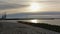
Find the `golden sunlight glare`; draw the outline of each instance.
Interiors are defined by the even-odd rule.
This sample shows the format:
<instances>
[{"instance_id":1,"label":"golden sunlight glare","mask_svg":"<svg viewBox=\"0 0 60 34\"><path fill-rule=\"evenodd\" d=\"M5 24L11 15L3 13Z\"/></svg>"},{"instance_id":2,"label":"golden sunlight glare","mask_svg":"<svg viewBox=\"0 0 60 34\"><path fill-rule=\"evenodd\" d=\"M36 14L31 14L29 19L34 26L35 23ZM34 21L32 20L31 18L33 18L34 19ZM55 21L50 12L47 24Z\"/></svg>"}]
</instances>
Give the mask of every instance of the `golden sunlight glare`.
<instances>
[{"instance_id":1,"label":"golden sunlight glare","mask_svg":"<svg viewBox=\"0 0 60 34\"><path fill-rule=\"evenodd\" d=\"M36 19L32 20L29 20L33 23L38 23L38 20Z\"/></svg>"}]
</instances>

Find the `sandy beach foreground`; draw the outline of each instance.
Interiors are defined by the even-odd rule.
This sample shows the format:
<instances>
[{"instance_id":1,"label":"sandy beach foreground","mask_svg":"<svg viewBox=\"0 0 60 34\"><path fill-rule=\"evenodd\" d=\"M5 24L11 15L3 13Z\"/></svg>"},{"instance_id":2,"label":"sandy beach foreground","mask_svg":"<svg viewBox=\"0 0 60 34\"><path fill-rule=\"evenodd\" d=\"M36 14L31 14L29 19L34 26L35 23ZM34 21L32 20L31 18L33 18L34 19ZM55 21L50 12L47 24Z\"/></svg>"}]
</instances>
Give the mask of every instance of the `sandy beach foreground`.
<instances>
[{"instance_id":1,"label":"sandy beach foreground","mask_svg":"<svg viewBox=\"0 0 60 34\"><path fill-rule=\"evenodd\" d=\"M33 26L20 23L16 23L8 22L0 22L0 26L1 30L0 34L60 34L60 33L52 31L45 29L37 27L35 27Z\"/></svg>"}]
</instances>

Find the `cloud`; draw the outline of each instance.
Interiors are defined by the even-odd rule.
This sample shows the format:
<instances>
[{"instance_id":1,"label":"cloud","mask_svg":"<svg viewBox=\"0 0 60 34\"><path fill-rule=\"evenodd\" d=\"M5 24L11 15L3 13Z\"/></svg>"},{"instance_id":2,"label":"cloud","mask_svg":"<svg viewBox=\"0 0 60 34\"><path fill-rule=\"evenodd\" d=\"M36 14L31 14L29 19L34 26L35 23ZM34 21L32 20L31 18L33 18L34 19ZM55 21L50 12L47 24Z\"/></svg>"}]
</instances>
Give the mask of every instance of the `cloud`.
<instances>
[{"instance_id":1,"label":"cloud","mask_svg":"<svg viewBox=\"0 0 60 34\"><path fill-rule=\"evenodd\" d=\"M26 6L28 5L22 5L10 3L6 2L0 1L0 10L4 10L9 9L21 8Z\"/></svg>"},{"instance_id":2,"label":"cloud","mask_svg":"<svg viewBox=\"0 0 60 34\"><path fill-rule=\"evenodd\" d=\"M0 10L7 10L8 11L11 12L11 13L14 12L15 13L15 11L17 12L19 10L19 13L15 14L8 15L12 17L12 16L16 16L16 17L19 16L19 17L22 17L27 15L29 15L29 13L26 13L26 15L22 15L24 13L20 14L20 12L22 12L20 8L22 8L28 6L28 5L20 5L23 4L23 2L21 4L17 4L20 3L21 1L17 0L16 1L15 0L13 1L13 0L10 0L8 1L6 0L7 1L3 0L3 1L0 1ZM53 12L53 11L50 12L44 12L43 13L41 12L41 13L36 13L36 15L47 15L48 14L48 15L56 15L57 14L57 15L60 15L60 12ZM48 9L48 8L46 8L46 11L47 9L50 11L50 10L56 10L56 11L59 10L59 8L56 9L56 8L54 9L55 8L51 9L51 8ZM16 10L10 10L10 9L16 9ZM30 13L30 14L34 14L34 13ZM22 0L22 1L25 1L25 0ZM19 8L19 9L16 9L16 8ZM2 11L0 11L1 13ZM60 2L59 5L60 5ZM15 2L14 2L15 1ZM10 2L11 2L11 3ZM13 2L13 3L12 3ZM49 3L48 3L49 4ZM59 7L59 6L58 7ZM22 10L23 10L23 9Z\"/></svg>"},{"instance_id":3,"label":"cloud","mask_svg":"<svg viewBox=\"0 0 60 34\"><path fill-rule=\"evenodd\" d=\"M14 9L26 7L28 5L22 5L13 3L3 2L5 1L0 1L0 14L4 13L3 12L3 11L8 10L10 11L10 9L12 9L11 12L13 9ZM1 14L0 16L1 18Z\"/></svg>"},{"instance_id":4,"label":"cloud","mask_svg":"<svg viewBox=\"0 0 60 34\"><path fill-rule=\"evenodd\" d=\"M59 14L60 16L60 12L41 12L39 13L21 13L9 14L8 13L7 18L29 18L27 17L32 18L30 17L37 18L45 18L43 17L48 18L53 18L51 17L56 18L60 18ZM37 16L34 16L35 15Z\"/></svg>"}]
</instances>

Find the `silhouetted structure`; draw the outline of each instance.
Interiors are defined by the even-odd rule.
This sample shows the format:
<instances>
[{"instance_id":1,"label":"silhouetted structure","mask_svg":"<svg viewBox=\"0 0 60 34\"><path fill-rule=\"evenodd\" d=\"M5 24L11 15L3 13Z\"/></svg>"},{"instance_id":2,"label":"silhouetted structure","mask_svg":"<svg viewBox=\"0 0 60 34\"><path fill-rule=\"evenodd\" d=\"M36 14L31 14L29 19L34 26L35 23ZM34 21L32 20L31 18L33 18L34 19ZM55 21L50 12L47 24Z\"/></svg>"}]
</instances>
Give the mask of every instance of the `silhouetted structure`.
<instances>
[{"instance_id":1,"label":"silhouetted structure","mask_svg":"<svg viewBox=\"0 0 60 34\"><path fill-rule=\"evenodd\" d=\"M2 20L5 20L6 18L6 12L4 12L2 16Z\"/></svg>"}]
</instances>

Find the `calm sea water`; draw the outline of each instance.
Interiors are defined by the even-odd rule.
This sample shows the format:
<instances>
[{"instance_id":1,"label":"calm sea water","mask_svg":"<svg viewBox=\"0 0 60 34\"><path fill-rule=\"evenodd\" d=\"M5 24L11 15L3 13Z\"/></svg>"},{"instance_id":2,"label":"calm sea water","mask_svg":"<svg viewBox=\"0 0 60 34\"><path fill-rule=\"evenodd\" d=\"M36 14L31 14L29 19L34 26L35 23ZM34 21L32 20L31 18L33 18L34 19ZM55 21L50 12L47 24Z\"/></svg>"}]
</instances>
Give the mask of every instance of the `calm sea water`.
<instances>
[{"instance_id":1,"label":"calm sea water","mask_svg":"<svg viewBox=\"0 0 60 34\"><path fill-rule=\"evenodd\" d=\"M59 25L60 27L60 20L56 20L58 19L54 20L3 20L9 22L17 23L17 21L23 21L35 23L45 23L53 25Z\"/></svg>"}]
</instances>

